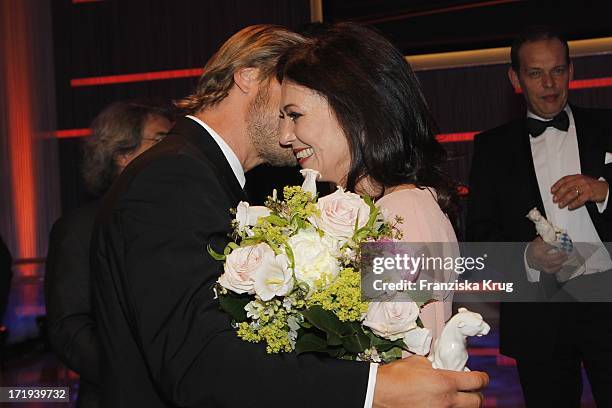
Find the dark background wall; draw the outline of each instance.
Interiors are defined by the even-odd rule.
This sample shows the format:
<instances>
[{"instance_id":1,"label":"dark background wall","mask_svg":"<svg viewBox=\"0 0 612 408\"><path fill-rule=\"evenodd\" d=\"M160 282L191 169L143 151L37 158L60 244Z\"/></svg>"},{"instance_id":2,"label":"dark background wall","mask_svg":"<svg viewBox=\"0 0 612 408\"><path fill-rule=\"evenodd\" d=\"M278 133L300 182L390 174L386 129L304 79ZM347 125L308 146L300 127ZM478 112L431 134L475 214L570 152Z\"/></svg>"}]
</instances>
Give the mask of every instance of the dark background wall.
<instances>
[{"instance_id":1,"label":"dark background wall","mask_svg":"<svg viewBox=\"0 0 612 408\"><path fill-rule=\"evenodd\" d=\"M333 0L323 0L323 13L327 21L355 21L373 26L385 33L404 54L409 55L507 46L522 27L534 24L547 24L557 26L572 40L611 36L610 15L602 10L610 2L591 0L574 1L544 0Z\"/></svg>"},{"instance_id":2,"label":"dark background wall","mask_svg":"<svg viewBox=\"0 0 612 408\"><path fill-rule=\"evenodd\" d=\"M298 29L310 20L309 0L235 0L231 1L189 0L168 1L162 0L102 0L87 2L58 0L53 3L53 15L58 129L86 128L97 113L107 104L118 99L141 97L159 97L168 101L188 94L196 83L197 77L81 87L71 87L70 79L201 67L224 40L244 26L257 23L275 23ZM507 46L522 27L535 23L556 24L570 40L612 35L612 25L604 14L594 8L596 2L566 2L511 0L488 1L444 0L383 1L367 0L322 0L324 21L358 21L378 29L407 55L488 47ZM478 131L493 127L521 114L523 107L521 95L515 94L506 78L506 65L494 65L418 72L425 94L442 133ZM68 211L90 199L82 185L78 172L80 153L78 139L61 139L59 145L62 209ZM274 185L300 181L295 169L274 169L263 167L249 173L248 182L252 200L261 201ZM471 142L445 144L450 155L449 169L459 182L466 183L471 156ZM576 78L593 78L609 76L612 72L612 55L578 58L576 62ZM612 87L572 91L572 101L587 106L612 107Z\"/></svg>"},{"instance_id":3,"label":"dark background wall","mask_svg":"<svg viewBox=\"0 0 612 408\"><path fill-rule=\"evenodd\" d=\"M197 83L197 77L93 86L73 87L69 84L71 79L202 67L224 41L237 31L249 25L264 23L283 25L295 30L310 21L309 0L226 0L222 1L204 0L107 0L79 3L68 0L58 0L53 3L53 23L54 31L58 129L86 128L98 112L106 105L116 100L145 97L159 98L168 101L183 97L191 92ZM80 148L78 139L61 139L59 145L62 207L64 212L81 205L90 198L84 188L79 177ZM283 180L295 178L295 171L280 172ZM265 173L266 169L260 169L249 178ZM259 175L258 179L270 180Z\"/></svg>"}]
</instances>

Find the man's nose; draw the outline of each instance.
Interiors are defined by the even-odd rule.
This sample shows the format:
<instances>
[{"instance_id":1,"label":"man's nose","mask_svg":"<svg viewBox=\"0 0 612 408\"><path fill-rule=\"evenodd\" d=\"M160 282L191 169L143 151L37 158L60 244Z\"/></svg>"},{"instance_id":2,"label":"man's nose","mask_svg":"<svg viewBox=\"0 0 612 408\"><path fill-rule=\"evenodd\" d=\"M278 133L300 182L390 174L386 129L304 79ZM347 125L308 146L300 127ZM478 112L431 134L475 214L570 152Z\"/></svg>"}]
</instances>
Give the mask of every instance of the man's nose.
<instances>
[{"instance_id":1,"label":"man's nose","mask_svg":"<svg viewBox=\"0 0 612 408\"><path fill-rule=\"evenodd\" d=\"M542 79L542 84L544 88L551 88L554 86L555 82L553 76L548 73L544 73Z\"/></svg>"}]
</instances>

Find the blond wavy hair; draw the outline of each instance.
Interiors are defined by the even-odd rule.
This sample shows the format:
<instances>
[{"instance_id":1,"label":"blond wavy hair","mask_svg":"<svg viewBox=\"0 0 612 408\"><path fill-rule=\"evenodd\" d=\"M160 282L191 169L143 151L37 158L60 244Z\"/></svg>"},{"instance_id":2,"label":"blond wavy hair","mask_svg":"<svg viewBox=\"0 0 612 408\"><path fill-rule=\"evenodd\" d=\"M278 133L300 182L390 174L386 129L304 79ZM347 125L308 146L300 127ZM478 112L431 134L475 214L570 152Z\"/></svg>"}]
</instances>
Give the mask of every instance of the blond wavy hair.
<instances>
[{"instance_id":1,"label":"blond wavy hair","mask_svg":"<svg viewBox=\"0 0 612 408\"><path fill-rule=\"evenodd\" d=\"M204 71L193 94L173 103L187 114L193 114L217 104L227 97L234 83L233 76L236 71L243 68L258 68L260 72L260 81L268 81L276 76L276 65L280 57L291 47L302 43L306 40L300 35L280 26L263 24L246 27L229 38L205 65Z\"/></svg>"}]
</instances>

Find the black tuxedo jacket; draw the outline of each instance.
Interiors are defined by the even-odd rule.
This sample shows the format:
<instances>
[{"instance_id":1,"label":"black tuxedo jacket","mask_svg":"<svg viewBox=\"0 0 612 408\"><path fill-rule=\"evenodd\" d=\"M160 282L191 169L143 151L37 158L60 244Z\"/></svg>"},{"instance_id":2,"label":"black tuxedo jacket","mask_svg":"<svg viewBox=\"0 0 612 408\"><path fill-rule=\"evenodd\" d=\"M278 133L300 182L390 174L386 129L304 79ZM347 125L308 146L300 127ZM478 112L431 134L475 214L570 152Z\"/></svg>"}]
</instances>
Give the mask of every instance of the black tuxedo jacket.
<instances>
[{"instance_id":1,"label":"black tuxedo jacket","mask_svg":"<svg viewBox=\"0 0 612 408\"><path fill-rule=\"evenodd\" d=\"M103 376L103 401L105 407L268 407L285 405L299 407L328 406L363 406L370 367L360 362L339 361L312 355L297 356L292 354L268 355L263 345L247 343L238 339L227 315L220 311L211 288L222 272L222 265L210 257L205 249L210 245L219 252L226 245L231 218L230 208L235 207L245 196L222 152L209 134L192 119L182 118L167 138L140 156L125 169L104 199L92 242L92 258L94 299L104 353Z\"/></svg>"},{"instance_id":2,"label":"black tuxedo jacket","mask_svg":"<svg viewBox=\"0 0 612 408\"><path fill-rule=\"evenodd\" d=\"M100 359L100 349L92 307L91 296L89 250L94 221L99 207L99 201L94 201L57 220L51 231L45 273L45 291L47 334L51 346L65 364L80 375L79 393L77 407L82 408L99 406Z\"/></svg>"},{"instance_id":3,"label":"black tuxedo jacket","mask_svg":"<svg viewBox=\"0 0 612 408\"><path fill-rule=\"evenodd\" d=\"M470 191L467 220L467 241L486 242L530 242L537 236L534 225L525 215L535 206L545 215L534 167L529 138L524 117L502 126L482 133L475 137L474 152L470 177ZM534 347L534 336L538 337L538 344L554 344L555 339L562 335L561 324L565 307L575 305L515 303L502 303L500 321L500 348L503 353L516 358L545 354L553 347ZM612 183L612 164L604 164L606 152L612 152L612 127L609 123L612 118L612 110L585 109L571 106L576 128L582 174L596 178L603 177ZM608 204L607 210L600 214L595 203L590 202L585 205L603 243L612 240L612 205ZM523 262L522 253L518 262ZM524 272L521 277L527 282Z\"/></svg>"}]
</instances>

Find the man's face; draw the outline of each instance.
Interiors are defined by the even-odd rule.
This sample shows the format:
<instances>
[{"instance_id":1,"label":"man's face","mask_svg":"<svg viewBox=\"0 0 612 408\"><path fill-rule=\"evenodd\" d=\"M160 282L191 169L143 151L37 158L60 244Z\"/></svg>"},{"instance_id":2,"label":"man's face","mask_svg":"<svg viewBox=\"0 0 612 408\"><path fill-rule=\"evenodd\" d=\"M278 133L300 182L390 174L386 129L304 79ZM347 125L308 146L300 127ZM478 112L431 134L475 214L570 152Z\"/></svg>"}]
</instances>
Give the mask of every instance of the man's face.
<instances>
[{"instance_id":1,"label":"man's face","mask_svg":"<svg viewBox=\"0 0 612 408\"><path fill-rule=\"evenodd\" d=\"M573 65L566 63L564 45L557 39L548 39L524 43L519 50L520 67L519 74L510 68L509 73L510 80L516 89L521 89L529 109L533 113L543 118L548 119L552 118L564 108L567 102L569 82L573 77Z\"/></svg>"},{"instance_id":2,"label":"man's face","mask_svg":"<svg viewBox=\"0 0 612 408\"><path fill-rule=\"evenodd\" d=\"M117 160L120 172L134 159L157 143L166 136L172 127L172 123L165 117L156 115L149 115L143 124L142 139L139 147L135 150L129 153L121 155Z\"/></svg>"},{"instance_id":3,"label":"man's face","mask_svg":"<svg viewBox=\"0 0 612 408\"><path fill-rule=\"evenodd\" d=\"M280 93L281 87L276 79L272 79L268 84L262 82L256 96L250 106L247 115L247 131L250 139L259 156L264 162L274 166L295 166L297 163L295 157L291 148L281 146L279 142L279 120L278 111L280 100Z\"/></svg>"}]
</instances>

